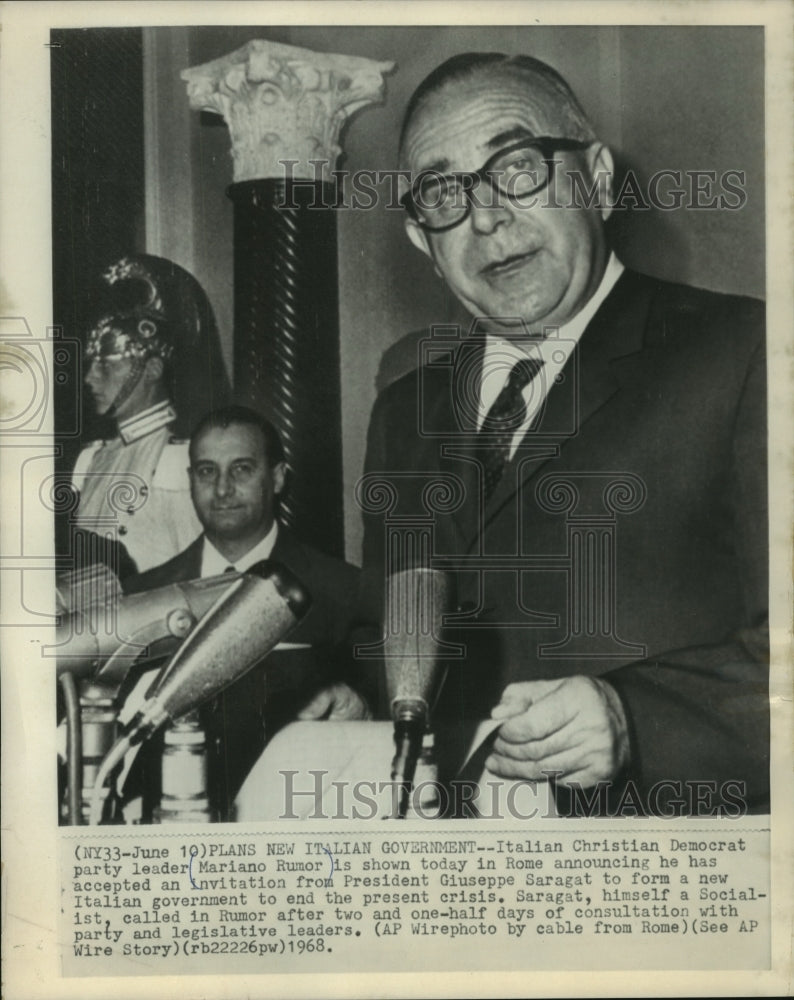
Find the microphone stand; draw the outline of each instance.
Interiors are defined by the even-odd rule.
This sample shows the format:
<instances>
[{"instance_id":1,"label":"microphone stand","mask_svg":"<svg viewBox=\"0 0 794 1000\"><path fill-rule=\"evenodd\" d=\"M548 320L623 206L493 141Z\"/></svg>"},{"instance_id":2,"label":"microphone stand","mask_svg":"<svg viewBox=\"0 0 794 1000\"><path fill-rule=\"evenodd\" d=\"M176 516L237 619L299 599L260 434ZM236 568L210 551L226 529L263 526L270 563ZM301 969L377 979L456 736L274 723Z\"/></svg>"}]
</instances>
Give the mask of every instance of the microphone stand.
<instances>
[{"instance_id":1,"label":"microphone stand","mask_svg":"<svg viewBox=\"0 0 794 1000\"><path fill-rule=\"evenodd\" d=\"M404 819L407 814L418 761L422 752L422 746L427 726L427 707L424 702L417 700L397 703L393 708L395 753L392 763L391 779L398 787L398 795L395 819Z\"/></svg>"},{"instance_id":2,"label":"microphone stand","mask_svg":"<svg viewBox=\"0 0 794 1000\"><path fill-rule=\"evenodd\" d=\"M162 765L161 801L154 811L154 822L163 824L174 823L209 823L215 819L210 806L208 788L208 769L206 736L200 724L198 712L195 708L172 722L165 732Z\"/></svg>"},{"instance_id":3,"label":"microphone stand","mask_svg":"<svg viewBox=\"0 0 794 1000\"><path fill-rule=\"evenodd\" d=\"M386 660L386 681L394 727L395 754L392 761L391 778L398 790L393 818L403 819L407 816L418 764L423 752L423 744L429 733L430 706L434 701L445 675L442 655L458 650L441 639L443 616L453 605L453 586L449 574L421 566L416 566L391 574L388 580L384 621L386 634L381 648Z\"/></svg>"}]
</instances>

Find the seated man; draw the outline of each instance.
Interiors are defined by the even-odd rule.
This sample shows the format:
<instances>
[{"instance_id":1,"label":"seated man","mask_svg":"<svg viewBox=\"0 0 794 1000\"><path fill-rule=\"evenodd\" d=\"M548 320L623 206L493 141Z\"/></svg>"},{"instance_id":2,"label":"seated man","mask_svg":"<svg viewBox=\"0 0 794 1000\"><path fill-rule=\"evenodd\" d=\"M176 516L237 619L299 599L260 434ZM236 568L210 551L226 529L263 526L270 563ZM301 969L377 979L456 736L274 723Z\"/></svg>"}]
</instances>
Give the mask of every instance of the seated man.
<instances>
[{"instance_id":1,"label":"seated man","mask_svg":"<svg viewBox=\"0 0 794 1000\"><path fill-rule=\"evenodd\" d=\"M298 714L305 719L354 719L368 716L365 702L345 681L345 640L352 626L358 583L358 569L303 544L276 518L277 503L285 482L286 467L283 447L275 428L252 409L233 406L211 412L198 425L190 440L190 487L193 504L204 531L190 546L170 560L127 582L126 593L141 592L176 582L220 574L227 570L244 571L263 559L274 559L291 569L312 595L312 607L285 644L202 709L202 721L210 749L210 783L214 806L222 820L232 818L232 804L242 782L272 734Z\"/></svg>"}]
</instances>

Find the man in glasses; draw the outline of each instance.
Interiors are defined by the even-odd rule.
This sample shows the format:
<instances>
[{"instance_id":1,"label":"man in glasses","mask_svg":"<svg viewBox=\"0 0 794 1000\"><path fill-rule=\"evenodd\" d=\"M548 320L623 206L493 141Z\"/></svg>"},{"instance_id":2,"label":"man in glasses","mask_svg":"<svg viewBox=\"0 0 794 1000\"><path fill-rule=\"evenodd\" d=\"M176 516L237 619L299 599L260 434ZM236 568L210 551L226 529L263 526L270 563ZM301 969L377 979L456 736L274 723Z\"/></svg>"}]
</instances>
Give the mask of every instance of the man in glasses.
<instances>
[{"instance_id":1,"label":"man in glasses","mask_svg":"<svg viewBox=\"0 0 794 1000\"><path fill-rule=\"evenodd\" d=\"M605 234L613 161L564 79L538 60L490 53L458 55L431 73L409 102L400 142L401 165L411 178L403 196L406 232L476 321L459 344L442 332L428 339L424 366L390 386L376 402L369 433L367 473L393 481L396 515L427 516L428 481L443 481L450 501L434 514L432 564L456 573L458 610L447 622L467 648L464 661L452 662L438 711L462 723L489 716L501 722L485 764L496 776L554 781L562 810L623 813L725 812L768 808L767 551L764 326L760 303L670 284L627 271L611 251ZM396 565L386 557L382 513L365 515L364 567L367 594L375 594Z\"/></svg>"}]
</instances>

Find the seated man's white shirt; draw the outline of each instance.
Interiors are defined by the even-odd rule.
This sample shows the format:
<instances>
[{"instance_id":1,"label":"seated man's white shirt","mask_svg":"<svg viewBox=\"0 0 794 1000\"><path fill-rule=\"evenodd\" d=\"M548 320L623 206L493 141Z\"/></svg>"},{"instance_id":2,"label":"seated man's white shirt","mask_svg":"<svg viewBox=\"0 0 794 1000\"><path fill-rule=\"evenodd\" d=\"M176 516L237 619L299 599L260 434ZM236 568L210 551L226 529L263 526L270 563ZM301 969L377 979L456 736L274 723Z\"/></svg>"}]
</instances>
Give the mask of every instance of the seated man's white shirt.
<instances>
[{"instance_id":1,"label":"seated man's white shirt","mask_svg":"<svg viewBox=\"0 0 794 1000\"><path fill-rule=\"evenodd\" d=\"M516 362L527 357L542 361L544 365L538 376L530 382L522 392L527 409L524 420L514 433L509 458L514 456L522 439L543 405L552 386L565 365L587 326L623 272L624 266L612 253L598 288L585 305L569 322L542 335L509 338L493 335L487 335L483 360L477 428L481 428L488 412L498 396Z\"/></svg>"},{"instance_id":2,"label":"seated man's white shirt","mask_svg":"<svg viewBox=\"0 0 794 1000\"><path fill-rule=\"evenodd\" d=\"M228 558L222 555L206 536L204 536L200 577L203 578L221 574L231 566L239 572L244 572L260 561L269 559L274 548L278 532L278 523L274 520L272 527L265 537L244 555L240 557L232 563Z\"/></svg>"}]
</instances>

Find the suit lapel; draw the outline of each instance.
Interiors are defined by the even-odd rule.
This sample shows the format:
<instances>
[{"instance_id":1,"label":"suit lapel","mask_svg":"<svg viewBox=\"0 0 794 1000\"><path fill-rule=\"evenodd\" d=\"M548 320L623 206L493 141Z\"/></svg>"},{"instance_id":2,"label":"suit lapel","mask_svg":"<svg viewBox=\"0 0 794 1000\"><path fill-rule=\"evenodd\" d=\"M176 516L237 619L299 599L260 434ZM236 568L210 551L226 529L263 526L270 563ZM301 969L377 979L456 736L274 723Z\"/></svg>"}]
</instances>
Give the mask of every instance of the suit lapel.
<instances>
[{"instance_id":1,"label":"suit lapel","mask_svg":"<svg viewBox=\"0 0 794 1000\"><path fill-rule=\"evenodd\" d=\"M644 343L653 286L652 281L627 270L618 281L587 327L563 370L563 382L551 388L541 412L524 437L513 459L507 463L503 477L486 507L483 523L490 521L515 495L519 488L525 489L551 459L559 457L568 442L584 434L587 422L609 402L632 375Z\"/></svg>"},{"instance_id":2,"label":"suit lapel","mask_svg":"<svg viewBox=\"0 0 794 1000\"><path fill-rule=\"evenodd\" d=\"M306 576L309 565L307 555L303 547L285 526L279 522L277 537L270 558L275 561L281 562L301 579Z\"/></svg>"},{"instance_id":3,"label":"suit lapel","mask_svg":"<svg viewBox=\"0 0 794 1000\"><path fill-rule=\"evenodd\" d=\"M485 338L474 335L461 344L456 355L449 392L436 394L436 410L433 415L434 425L442 430L444 436L438 446L438 462L440 471L455 475L462 485L465 500L452 515L452 521L459 535L457 544L463 548L477 531L480 520L480 480L479 465L475 457L477 425Z\"/></svg>"},{"instance_id":4,"label":"suit lapel","mask_svg":"<svg viewBox=\"0 0 794 1000\"><path fill-rule=\"evenodd\" d=\"M204 536L202 533L184 552L183 571L187 574L183 579L195 579L200 577L202 561Z\"/></svg>"}]
</instances>

